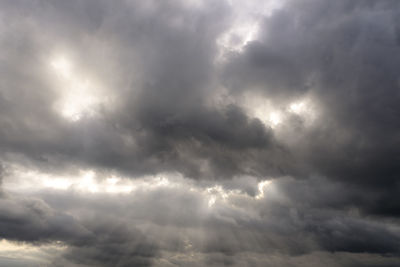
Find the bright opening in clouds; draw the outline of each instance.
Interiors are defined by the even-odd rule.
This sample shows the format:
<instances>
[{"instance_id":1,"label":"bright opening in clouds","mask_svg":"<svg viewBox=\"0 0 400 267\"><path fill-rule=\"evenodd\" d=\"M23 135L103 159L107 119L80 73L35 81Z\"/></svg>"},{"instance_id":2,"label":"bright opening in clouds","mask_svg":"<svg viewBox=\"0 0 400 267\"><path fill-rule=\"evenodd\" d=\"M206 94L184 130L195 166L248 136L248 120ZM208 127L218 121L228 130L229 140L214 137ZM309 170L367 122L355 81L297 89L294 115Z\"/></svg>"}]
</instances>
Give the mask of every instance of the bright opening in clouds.
<instances>
[{"instance_id":1,"label":"bright opening in clouds","mask_svg":"<svg viewBox=\"0 0 400 267\"><path fill-rule=\"evenodd\" d=\"M400 1L329 0L190 0L152 1L62 0L44 1L6 0L0 2L0 185L0 267L88 267L177 266L204 267L234 266L239 267L292 266L317 267L400 266L400 167L399 163L400 131L399 85L400 53Z\"/></svg>"},{"instance_id":2,"label":"bright opening in clouds","mask_svg":"<svg viewBox=\"0 0 400 267\"><path fill-rule=\"evenodd\" d=\"M232 12L232 21L229 26L217 39L217 43L219 50L219 54L216 61L221 61L227 58L228 54L234 52L242 52L244 47L252 41L256 40L260 25L263 19L271 15L277 9L282 6L285 0L273 0L261 1L257 0L253 1L227 0L227 2Z\"/></svg>"},{"instance_id":3,"label":"bright opening in clouds","mask_svg":"<svg viewBox=\"0 0 400 267\"><path fill-rule=\"evenodd\" d=\"M282 123L282 115L278 112L273 112L269 114L269 123L272 127L276 127L277 126L281 123Z\"/></svg>"},{"instance_id":4,"label":"bright opening in clouds","mask_svg":"<svg viewBox=\"0 0 400 267\"><path fill-rule=\"evenodd\" d=\"M102 96L100 91L94 87L93 82L83 75L66 56L61 55L57 55L50 60L50 65L56 78L55 85L55 89L60 96L60 98L57 102L55 107L60 114L67 119L73 121L79 121L84 115L89 116L94 116L98 107L102 101Z\"/></svg>"}]
</instances>

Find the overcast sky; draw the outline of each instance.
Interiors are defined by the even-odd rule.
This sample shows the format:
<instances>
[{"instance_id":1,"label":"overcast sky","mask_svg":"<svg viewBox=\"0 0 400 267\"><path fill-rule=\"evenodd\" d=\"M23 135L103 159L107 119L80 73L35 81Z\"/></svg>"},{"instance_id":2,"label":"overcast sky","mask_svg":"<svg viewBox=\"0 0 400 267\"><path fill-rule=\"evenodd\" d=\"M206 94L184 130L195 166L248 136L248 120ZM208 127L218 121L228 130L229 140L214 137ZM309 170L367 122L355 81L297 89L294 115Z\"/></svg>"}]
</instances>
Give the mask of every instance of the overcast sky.
<instances>
[{"instance_id":1,"label":"overcast sky","mask_svg":"<svg viewBox=\"0 0 400 267\"><path fill-rule=\"evenodd\" d=\"M0 6L0 267L72 267L191 266L317 267L400 266L400 0L167 0L1 0Z\"/></svg>"}]
</instances>

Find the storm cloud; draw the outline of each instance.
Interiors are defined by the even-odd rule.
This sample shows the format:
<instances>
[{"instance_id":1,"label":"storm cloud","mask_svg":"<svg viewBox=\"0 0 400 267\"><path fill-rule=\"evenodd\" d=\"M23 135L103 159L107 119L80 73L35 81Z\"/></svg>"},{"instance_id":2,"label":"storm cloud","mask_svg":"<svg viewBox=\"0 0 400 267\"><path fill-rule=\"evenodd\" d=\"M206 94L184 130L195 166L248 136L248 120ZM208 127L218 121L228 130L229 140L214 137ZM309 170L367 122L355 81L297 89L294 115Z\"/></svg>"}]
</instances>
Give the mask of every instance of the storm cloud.
<instances>
[{"instance_id":1,"label":"storm cloud","mask_svg":"<svg viewBox=\"0 0 400 267\"><path fill-rule=\"evenodd\" d=\"M396 1L341 0L229 1L90 1L21 1L1 1L0 8L0 237L0 266L344 266L398 266L400 262L399 194L400 98L400 3Z\"/></svg>"}]
</instances>

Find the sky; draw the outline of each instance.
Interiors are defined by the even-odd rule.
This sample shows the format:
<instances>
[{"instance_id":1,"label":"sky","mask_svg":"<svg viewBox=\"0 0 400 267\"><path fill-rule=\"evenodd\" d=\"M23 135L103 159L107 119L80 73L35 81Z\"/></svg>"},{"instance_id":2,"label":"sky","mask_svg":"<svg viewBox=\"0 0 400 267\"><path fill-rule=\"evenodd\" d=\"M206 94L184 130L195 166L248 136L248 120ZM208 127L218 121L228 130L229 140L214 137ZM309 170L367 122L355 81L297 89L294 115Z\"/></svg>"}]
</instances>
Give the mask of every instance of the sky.
<instances>
[{"instance_id":1,"label":"sky","mask_svg":"<svg viewBox=\"0 0 400 267\"><path fill-rule=\"evenodd\" d=\"M192 266L313 267L400 266L400 0L251 0L145 0L1 0L0 6L0 267L71 267Z\"/></svg>"}]
</instances>

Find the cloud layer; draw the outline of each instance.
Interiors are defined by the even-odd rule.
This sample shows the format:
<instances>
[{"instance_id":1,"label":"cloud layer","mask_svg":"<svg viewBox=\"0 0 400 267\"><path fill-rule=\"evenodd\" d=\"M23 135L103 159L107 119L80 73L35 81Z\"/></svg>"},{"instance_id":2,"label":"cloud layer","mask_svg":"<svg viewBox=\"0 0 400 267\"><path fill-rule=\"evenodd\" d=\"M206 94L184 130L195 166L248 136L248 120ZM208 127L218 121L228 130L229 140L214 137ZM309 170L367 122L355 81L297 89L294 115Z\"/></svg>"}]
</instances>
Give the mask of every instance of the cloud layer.
<instances>
[{"instance_id":1,"label":"cloud layer","mask_svg":"<svg viewBox=\"0 0 400 267\"><path fill-rule=\"evenodd\" d=\"M399 20L400 4L396 1L324 1L320 0L252 1L247 5L238 1L60 1L22 1L3 1L0 5L0 110L0 235L5 248L0 250L0 266L203 266L396 266L400 264L399 185L400 108L399 103L400 31Z\"/></svg>"}]
</instances>

